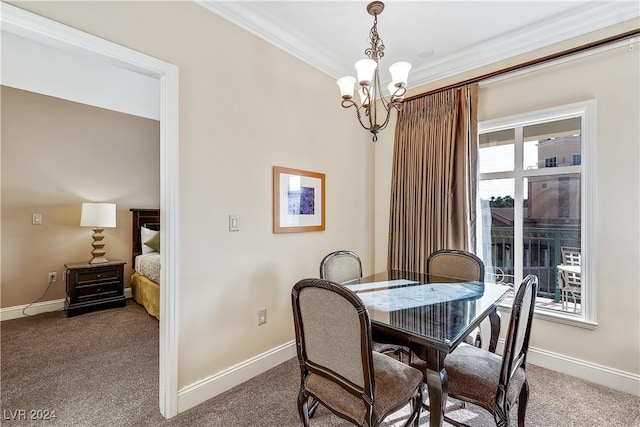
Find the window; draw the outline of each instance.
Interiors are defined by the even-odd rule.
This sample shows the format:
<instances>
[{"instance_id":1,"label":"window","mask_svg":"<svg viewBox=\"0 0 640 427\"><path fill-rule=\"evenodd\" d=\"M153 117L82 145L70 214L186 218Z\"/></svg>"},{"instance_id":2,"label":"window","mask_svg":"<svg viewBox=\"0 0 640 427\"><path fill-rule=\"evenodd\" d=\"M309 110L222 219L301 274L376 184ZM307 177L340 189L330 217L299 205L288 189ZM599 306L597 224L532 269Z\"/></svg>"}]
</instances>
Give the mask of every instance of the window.
<instances>
[{"instance_id":1,"label":"window","mask_svg":"<svg viewBox=\"0 0 640 427\"><path fill-rule=\"evenodd\" d=\"M592 260L593 234L590 227L595 196L590 172L594 167L595 156L591 155L595 148L595 100L479 123L478 209L480 218L478 230L479 252L489 272L497 274L518 285L527 274L535 274L539 279L536 314L573 324L595 325L595 274ZM569 248L579 253L579 265L567 269L565 257ZM565 276L570 269L571 277Z\"/></svg>"}]
</instances>

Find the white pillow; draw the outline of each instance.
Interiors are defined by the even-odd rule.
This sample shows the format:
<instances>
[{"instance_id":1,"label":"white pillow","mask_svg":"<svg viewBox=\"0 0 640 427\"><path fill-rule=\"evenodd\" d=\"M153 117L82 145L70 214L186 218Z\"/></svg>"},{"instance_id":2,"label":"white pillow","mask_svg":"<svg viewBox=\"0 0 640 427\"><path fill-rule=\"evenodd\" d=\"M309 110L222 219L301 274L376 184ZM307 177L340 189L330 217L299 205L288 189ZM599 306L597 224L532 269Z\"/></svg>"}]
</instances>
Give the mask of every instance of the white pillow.
<instances>
[{"instance_id":1,"label":"white pillow","mask_svg":"<svg viewBox=\"0 0 640 427\"><path fill-rule=\"evenodd\" d=\"M141 227L141 240L142 254L146 254L155 251L151 248L143 243L148 241L155 236L158 232L158 231L153 230L143 227Z\"/></svg>"}]
</instances>

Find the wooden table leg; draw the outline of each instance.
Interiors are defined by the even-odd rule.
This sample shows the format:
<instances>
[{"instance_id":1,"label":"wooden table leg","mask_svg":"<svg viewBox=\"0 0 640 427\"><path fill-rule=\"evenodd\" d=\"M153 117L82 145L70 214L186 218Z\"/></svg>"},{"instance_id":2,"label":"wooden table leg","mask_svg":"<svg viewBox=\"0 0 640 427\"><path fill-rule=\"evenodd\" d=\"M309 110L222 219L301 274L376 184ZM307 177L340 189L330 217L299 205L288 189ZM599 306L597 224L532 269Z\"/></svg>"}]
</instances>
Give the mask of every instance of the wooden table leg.
<instances>
[{"instance_id":1,"label":"wooden table leg","mask_svg":"<svg viewBox=\"0 0 640 427\"><path fill-rule=\"evenodd\" d=\"M491 326L491 336L488 350L493 353L495 353L498 341L500 330L501 325L500 324L500 316L498 316L497 308L490 312L489 317L490 322Z\"/></svg>"},{"instance_id":2,"label":"wooden table leg","mask_svg":"<svg viewBox=\"0 0 640 427\"><path fill-rule=\"evenodd\" d=\"M446 354L433 349L427 349L427 365L426 378L428 389L430 413L430 427L442 427L448 394L447 389L447 375L444 366L444 359Z\"/></svg>"}]
</instances>

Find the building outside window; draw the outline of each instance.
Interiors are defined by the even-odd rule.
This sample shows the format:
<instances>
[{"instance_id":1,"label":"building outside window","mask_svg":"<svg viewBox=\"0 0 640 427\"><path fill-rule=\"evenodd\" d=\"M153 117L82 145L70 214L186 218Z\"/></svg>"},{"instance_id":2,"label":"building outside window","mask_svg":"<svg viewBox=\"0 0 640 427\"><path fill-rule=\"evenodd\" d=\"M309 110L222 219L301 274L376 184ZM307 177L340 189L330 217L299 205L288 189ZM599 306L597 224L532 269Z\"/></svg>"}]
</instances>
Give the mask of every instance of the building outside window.
<instances>
[{"instance_id":1,"label":"building outside window","mask_svg":"<svg viewBox=\"0 0 640 427\"><path fill-rule=\"evenodd\" d=\"M586 224L591 219L592 203L587 196L592 181L589 175L590 165L582 163L594 143L595 102L587 102L479 123L479 227L478 231L479 253L493 279L502 279L517 286L527 274L534 274L540 278L536 312L580 322L591 322L595 312L594 287L586 268L591 233ZM566 266L568 249L576 250L579 256L570 269ZM566 276L568 269L574 276Z\"/></svg>"}]
</instances>

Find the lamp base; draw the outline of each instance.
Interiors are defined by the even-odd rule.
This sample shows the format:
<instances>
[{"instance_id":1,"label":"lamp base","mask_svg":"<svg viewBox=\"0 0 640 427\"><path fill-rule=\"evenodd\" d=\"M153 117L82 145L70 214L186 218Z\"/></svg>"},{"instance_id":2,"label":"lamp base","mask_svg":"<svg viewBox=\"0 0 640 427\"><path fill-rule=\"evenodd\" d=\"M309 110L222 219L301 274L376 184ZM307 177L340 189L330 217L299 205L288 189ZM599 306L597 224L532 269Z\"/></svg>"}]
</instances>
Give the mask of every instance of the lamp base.
<instances>
[{"instance_id":1,"label":"lamp base","mask_svg":"<svg viewBox=\"0 0 640 427\"><path fill-rule=\"evenodd\" d=\"M95 249L91 252L93 256L89 263L90 264L97 264L109 262L104 256L106 252L103 248L104 248L105 244L101 241L105 238L103 234L104 228L94 228L93 230L94 232L92 236L94 240L92 244L93 248Z\"/></svg>"}]
</instances>

